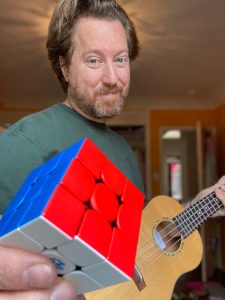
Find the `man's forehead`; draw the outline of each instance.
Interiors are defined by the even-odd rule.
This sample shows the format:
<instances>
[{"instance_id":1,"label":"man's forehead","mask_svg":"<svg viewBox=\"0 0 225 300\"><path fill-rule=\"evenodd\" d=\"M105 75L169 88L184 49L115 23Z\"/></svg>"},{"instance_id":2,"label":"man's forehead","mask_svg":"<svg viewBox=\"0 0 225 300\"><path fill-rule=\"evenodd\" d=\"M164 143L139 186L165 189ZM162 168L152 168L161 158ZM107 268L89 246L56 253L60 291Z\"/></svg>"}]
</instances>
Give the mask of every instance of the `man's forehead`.
<instances>
[{"instance_id":1,"label":"man's forehead","mask_svg":"<svg viewBox=\"0 0 225 300\"><path fill-rule=\"evenodd\" d=\"M81 17L76 23L73 30L73 40L76 41L77 39L82 40L86 44L96 42L106 41L119 42L123 43L123 42L127 43L127 41L125 31L123 26L119 20L97 19L98 18L88 17Z\"/></svg>"},{"instance_id":2,"label":"man's forehead","mask_svg":"<svg viewBox=\"0 0 225 300\"><path fill-rule=\"evenodd\" d=\"M74 48L79 47L83 47L92 49L97 50L106 48L111 47L115 49L118 48L118 51L128 51L128 46L125 31L122 25L119 20L114 20L100 19L88 17L81 17L75 25L73 33L72 38L74 44Z\"/></svg>"}]
</instances>

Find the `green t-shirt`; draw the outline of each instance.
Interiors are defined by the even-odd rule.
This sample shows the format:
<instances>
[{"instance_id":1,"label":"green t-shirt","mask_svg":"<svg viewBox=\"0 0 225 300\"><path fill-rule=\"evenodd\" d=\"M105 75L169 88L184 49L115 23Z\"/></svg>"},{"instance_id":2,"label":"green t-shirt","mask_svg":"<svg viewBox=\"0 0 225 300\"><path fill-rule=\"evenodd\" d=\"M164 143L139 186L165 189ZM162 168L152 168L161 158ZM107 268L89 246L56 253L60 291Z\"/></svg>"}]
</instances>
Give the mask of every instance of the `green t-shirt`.
<instances>
[{"instance_id":1,"label":"green t-shirt","mask_svg":"<svg viewBox=\"0 0 225 300\"><path fill-rule=\"evenodd\" d=\"M28 174L34 169L73 144L83 137L89 137L107 156L140 190L144 190L140 171L137 160L132 150L125 140L104 124L98 123L88 120L69 107L63 104L57 104L39 112L25 117L14 124L3 133L0 134L0 214L5 209Z\"/></svg>"}]
</instances>

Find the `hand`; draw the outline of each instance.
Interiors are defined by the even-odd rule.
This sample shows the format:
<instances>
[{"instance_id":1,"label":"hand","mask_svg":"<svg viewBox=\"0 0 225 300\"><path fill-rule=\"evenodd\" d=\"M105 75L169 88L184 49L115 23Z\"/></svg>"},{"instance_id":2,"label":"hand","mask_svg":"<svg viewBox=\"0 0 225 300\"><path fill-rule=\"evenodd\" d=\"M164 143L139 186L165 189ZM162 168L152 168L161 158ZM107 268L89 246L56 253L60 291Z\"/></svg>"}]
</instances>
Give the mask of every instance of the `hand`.
<instances>
[{"instance_id":1,"label":"hand","mask_svg":"<svg viewBox=\"0 0 225 300\"><path fill-rule=\"evenodd\" d=\"M225 180L225 176L223 176L216 185L215 188L215 193L218 199L223 203L224 207L224 208L220 209L214 216L225 216Z\"/></svg>"},{"instance_id":2,"label":"hand","mask_svg":"<svg viewBox=\"0 0 225 300\"><path fill-rule=\"evenodd\" d=\"M225 176L222 176L216 184L210 187L203 190L191 201L191 205L195 203L203 198L207 195L214 191L219 200L223 203L224 207L225 205ZM213 217L221 216L225 216L225 208L222 208L213 215Z\"/></svg>"},{"instance_id":3,"label":"hand","mask_svg":"<svg viewBox=\"0 0 225 300\"><path fill-rule=\"evenodd\" d=\"M67 282L63 280L59 280L54 266L48 259L47 257L27 251L19 249L2 246L0 246L0 300L63 300L75 300L76 296L74 288Z\"/></svg>"}]
</instances>

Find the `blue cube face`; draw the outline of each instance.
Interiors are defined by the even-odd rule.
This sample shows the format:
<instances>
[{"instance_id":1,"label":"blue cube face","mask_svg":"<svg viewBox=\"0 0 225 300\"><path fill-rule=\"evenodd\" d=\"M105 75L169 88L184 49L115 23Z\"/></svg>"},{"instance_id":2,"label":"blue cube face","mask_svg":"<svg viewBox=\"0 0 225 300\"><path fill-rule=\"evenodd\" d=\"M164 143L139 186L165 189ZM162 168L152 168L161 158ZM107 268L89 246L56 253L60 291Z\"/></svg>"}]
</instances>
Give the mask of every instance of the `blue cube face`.
<instances>
[{"instance_id":1,"label":"blue cube face","mask_svg":"<svg viewBox=\"0 0 225 300\"><path fill-rule=\"evenodd\" d=\"M32 188L32 186L36 181L42 169L42 166L40 166L29 174L29 175L23 183L14 197L2 215L10 213L12 211L13 211L20 206L26 197L26 196L30 191ZM0 225L1 227L1 222Z\"/></svg>"},{"instance_id":2,"label":"blue cube face","mask_svg":"<svg viewBox=\"0 0 225 300\"><path fill-rule=\"evenodd\" d=\"M12 231L41 216L57 186L59 184L72 160L76 157L86 139L84 138L75 144L57 155L42 165L31 172L20 188L3 214L2 219L0 222L0 237Z\"/></svg>"}]
</instances>

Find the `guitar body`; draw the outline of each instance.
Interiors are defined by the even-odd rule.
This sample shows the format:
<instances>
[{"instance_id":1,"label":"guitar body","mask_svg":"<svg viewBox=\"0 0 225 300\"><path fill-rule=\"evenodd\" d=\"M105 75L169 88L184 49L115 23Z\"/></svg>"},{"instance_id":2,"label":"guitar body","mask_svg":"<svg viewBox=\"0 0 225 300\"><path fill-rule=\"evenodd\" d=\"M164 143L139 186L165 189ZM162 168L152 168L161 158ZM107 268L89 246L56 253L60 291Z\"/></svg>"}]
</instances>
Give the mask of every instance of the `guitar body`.
<instances>
[{"instance_id":1,"label":"guitar body","mask_svg":"<svg viewBox=\"0 0 225 300\"><path fill-rule=\"evenodd\" d=\"M177 244L175 249L162 250L156 245L153 234L158 225L171 219L184 210L178 202L167 196L159 196L152 199L143 211L142 221L137 254L137 265L144 278L146 284L146 288L139 292L133 281L127 282L95 291L85 295L88 300L139 300L171 300L173 290L177 280L182 274L194 269L199 265L202 257L202 244L200 236L197 230L195 231L188 237Z\"/></svg>"}]
</instances>

